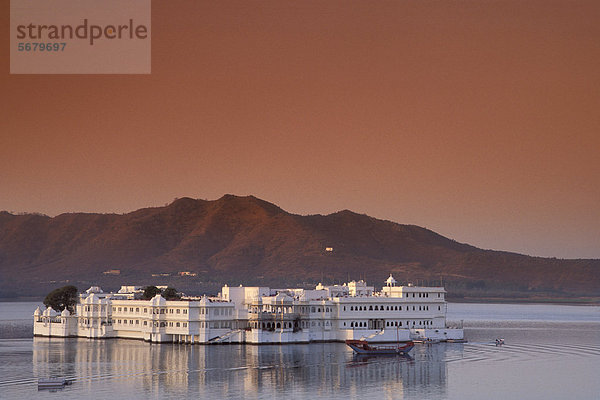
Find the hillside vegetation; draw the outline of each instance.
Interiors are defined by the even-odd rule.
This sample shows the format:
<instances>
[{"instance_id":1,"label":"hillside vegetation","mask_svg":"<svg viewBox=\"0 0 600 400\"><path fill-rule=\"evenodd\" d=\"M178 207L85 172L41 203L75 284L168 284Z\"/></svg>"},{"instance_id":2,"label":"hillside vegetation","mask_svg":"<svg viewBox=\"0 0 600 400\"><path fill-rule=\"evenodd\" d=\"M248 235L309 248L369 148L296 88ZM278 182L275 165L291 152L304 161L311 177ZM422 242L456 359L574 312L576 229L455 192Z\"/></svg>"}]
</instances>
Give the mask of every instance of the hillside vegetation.
<instances>
[{"instance_id":1,"label":"hillside vegetation","mask_svg":"<svg viewBox=\"0 0 600 400\"><path fill-rule=\"evenodd\" d=\"M241 197L227 195L214 201L181 198L164 207L148 208L121 215L72 213L49 217L37 214L17 215L0 212L0 297L42 296L55 287L73 284L81 290L93 284L115 289L122 284L139 285L159 284L172 285L191 294L217 291L223 283L268 286L309 285L317 282L336 283L363 278L378 287L390 273L403 282L439 284L442 280L451 297L472 296L476 297L595 296L600 295L600 260L567 260L533 257L513 253L485 250L451 240L424 228L380 220L346 210L328 215L301 216L288 213L275 205L251 196ZM118 275L104 273L111 270L120 270Z\"/></svg>"}]
</instances>

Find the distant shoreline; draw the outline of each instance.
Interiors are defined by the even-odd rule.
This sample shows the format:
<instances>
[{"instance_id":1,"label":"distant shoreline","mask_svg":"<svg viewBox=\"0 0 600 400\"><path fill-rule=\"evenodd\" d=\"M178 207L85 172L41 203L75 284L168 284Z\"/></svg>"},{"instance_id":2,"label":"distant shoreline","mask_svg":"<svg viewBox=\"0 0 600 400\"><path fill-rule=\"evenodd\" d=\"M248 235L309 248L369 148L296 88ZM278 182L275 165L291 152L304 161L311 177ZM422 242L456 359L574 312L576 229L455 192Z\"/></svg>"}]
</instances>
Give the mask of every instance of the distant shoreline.
<instances>
[{"instance_id":1,"label":"distant shoreline","mask_svg":"<svg viewBox=\"0 0 600 400\"><path fill-rule=\"evenodd\" d=\"M537 298L508 298L486 297L477 298L473 297L461 297L459 298L447 297L447 301L450 303L469 303L502 304L545 304L568 305L600 305L600 297L586 297L564 298L557 297L555 298L551 297Z\"/></svg>"},{"instance_id":2,"label":"distant shoreline","mask_svg":"<svg viewBox=\"0 0 600 400\"><path fill-rule=\"evenodd\" d=\"M36 302L43 303L44 297L32 297L27 296L23 297L5 298L0 298L0 302L8 303L11 302Z\"/></svg>"},{"instance_id":3,"label":"distant shoreline","mask_svg":"<svg viewBox=\"0 0 600 400\"><path fill-rule=\"evenodd\" d=\"M507 298L493 297L453 297L449 296L446 300L450 303L473 303L496 304L546 304L569 305L600 305L600 297L592 297L594 296L567 298L555 297L528 298L524 297ZM5 298L0 298L0 303L21 302L36 302L43 303L44 297L23 296L25 297Z\"/></svg>"}]
</instances>

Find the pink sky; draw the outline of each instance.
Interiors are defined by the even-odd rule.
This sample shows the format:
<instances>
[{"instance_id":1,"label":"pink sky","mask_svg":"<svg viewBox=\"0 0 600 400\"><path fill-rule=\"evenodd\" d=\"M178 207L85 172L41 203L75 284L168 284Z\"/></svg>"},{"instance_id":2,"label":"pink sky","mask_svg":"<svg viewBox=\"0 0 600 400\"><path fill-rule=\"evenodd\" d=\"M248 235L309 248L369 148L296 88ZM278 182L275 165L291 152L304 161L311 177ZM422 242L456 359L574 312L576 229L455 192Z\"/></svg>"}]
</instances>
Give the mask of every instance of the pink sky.
<instances>
[{"instance_id":1,"label":"pink sky","mask_svg":"<svg viewBox=\"0 0 600 400\"><path fill-rule=\"evenodd\" d=\"M226 193L253 194L298 214L328 213L346 209L397 222L421 225L453 239L481 247L563 258L600 258L600 1L295 1L215 2L173 0L152 2L152 75L127 76L8 75L9 2L2 2L0 31L5 42L0 87L0 210L39 212L54 215L65 212L125 212L144 207L161 205L183 196L214 199Z\"/></svg>"}]
</instances>

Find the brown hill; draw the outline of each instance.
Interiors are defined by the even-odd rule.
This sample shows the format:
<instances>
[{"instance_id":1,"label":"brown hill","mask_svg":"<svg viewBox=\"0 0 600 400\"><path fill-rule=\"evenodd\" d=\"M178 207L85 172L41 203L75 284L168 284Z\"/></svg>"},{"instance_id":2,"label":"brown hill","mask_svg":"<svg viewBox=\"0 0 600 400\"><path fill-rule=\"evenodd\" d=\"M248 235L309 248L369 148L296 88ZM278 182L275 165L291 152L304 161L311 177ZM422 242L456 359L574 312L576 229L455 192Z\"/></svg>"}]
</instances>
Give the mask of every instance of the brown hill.
<instances>
[{"instance_id":1,"label":"brown hill","mask_svg":"<svg viewBox=\"0 0 600 400\"><path fill-rule=\"evenodd\" d=\"M170 284L191 294L216 290L223 283L236 284L293 285L320 282L341 282L350 279L366 278L378 286L391 272L402 281L444 282L452 295L499 296L548 295L575 296L600 294L600 260L563 260L533 257L505 252L483 250L451 240L424 228L379 220L345 210L329 215L300 216L288 213L272 204L256 198L227 195L218 200L207 201L182 198L165 207L143 209L126 214L63 214L52 218L40 215L16 215L0 212L0 298L27 295L39 296L68 281L83 289L94 283L113 289L122 284ZM189 271L198 275L183 277L177 275L181 271ZM107 275L102 272L119 269L120 275Z\"/></svg>"}]
</instances>

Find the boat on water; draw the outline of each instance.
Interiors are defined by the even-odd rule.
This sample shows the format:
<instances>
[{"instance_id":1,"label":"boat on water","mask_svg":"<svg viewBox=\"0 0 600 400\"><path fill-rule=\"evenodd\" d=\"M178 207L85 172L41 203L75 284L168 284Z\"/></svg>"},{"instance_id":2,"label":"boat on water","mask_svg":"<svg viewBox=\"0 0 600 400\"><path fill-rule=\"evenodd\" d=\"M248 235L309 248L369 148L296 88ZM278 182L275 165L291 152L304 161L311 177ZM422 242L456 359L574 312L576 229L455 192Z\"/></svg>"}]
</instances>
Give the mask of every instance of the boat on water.
<instances>
[{"instance_id":1,"label":"boat on water","mask_svg":"<svg viewBox=\"0 0 600 400\"><path fill-rule=\"evenodd\" d=\"M70 385L71 383L70 381L64 378L40 378L38 381L38 389L57 389L62 388L66 385Z\"/></svg>"},{"instance_id":2,"label":"boat on water","mask_svg":"<svg viewBox=\"0 0 600 400\"><path fill-rule=\"evenodd\" d=\"M370 344L365 340L346 340L345 342L356 354L363 355L367 354L374 355L403 355L408 353L414 347L414 343L411 341L391 346L389 345L374 345Z\"/></svg>"}]
</instances>

